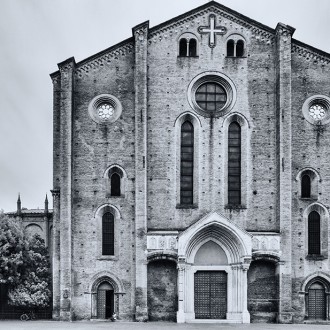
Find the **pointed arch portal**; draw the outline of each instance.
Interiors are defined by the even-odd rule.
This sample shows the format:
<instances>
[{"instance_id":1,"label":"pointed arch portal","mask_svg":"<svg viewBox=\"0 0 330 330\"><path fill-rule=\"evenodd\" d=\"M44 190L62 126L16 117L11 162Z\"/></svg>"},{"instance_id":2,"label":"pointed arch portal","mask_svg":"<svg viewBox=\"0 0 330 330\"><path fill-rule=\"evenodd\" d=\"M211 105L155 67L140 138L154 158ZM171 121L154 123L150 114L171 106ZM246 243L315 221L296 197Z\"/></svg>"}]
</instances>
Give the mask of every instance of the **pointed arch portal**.
<instances>
[{"instance_id":1,"label":"pointed arch portal","mask_svg":"<svg viewBox=\"0 0 330 330\"><path fill-rule=\"evenodd\" d=\"M177 317L177 323L205 321L211 318L213 322L250 323L250 316L247 310L247 271L251 260L252 248L251 235L238 227L226 218L218 213L212 213L197 222L179 235L178 242L178 287L179 303Z\"/></svg>"}]
</instances>

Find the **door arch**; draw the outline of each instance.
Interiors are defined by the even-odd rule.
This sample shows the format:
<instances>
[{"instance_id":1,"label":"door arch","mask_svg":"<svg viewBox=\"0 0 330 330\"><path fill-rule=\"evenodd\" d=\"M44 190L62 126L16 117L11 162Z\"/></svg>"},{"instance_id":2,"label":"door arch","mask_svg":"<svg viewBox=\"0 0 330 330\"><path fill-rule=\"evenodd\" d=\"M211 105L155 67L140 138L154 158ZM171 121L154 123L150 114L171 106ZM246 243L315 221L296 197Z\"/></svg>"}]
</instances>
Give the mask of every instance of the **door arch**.
<instances>
[{"instance_id":1,"label":"door arch","mask_svg":"<svg viewBox=\"0 0 330 330\"><path fill-rule=\"evenodd\" d=\"M97 293L97 318L100 319L106 319L111 318L114 312L114 289L112 285L108 282L104 281L98 286Z\"/></svg>"}]
</instances>

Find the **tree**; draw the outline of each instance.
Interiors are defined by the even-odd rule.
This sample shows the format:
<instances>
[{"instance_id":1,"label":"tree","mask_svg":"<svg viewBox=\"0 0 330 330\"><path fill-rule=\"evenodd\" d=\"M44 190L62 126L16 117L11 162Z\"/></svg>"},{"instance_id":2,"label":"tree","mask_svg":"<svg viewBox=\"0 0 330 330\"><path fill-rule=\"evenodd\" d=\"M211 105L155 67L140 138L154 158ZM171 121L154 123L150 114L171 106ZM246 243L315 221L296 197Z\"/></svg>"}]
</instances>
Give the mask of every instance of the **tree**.
<instances>
[{"instance_id":1,"label":"tree","mask_svg":"<svg viewBox=\"0 0 330 330\"><path fill-rule=\"evenodd\" d=\"M22 275L20 283L10 290L8 294L9 300L9 304L17 306L21 306L30 308L45 307L49 306L51 296L50 283L50 265L48 257L48 252L43 239L37 234L35 234L30 241L26 241L27 249L27 253L24 259L24 271Z\"/></svg>"},{"instance_id":2,"label":"tree","mask_svg":"<svg viewBox=\"0 0 330 330\"><path fill-rule=\"evenodd\" d=\"M24 258L27 252L26 245L22 229L19 222L15 219L10 218L0 211L0 284L6 284L11 286L19 284L21 282L24 271Z\"/></svg>"}]
</instances>

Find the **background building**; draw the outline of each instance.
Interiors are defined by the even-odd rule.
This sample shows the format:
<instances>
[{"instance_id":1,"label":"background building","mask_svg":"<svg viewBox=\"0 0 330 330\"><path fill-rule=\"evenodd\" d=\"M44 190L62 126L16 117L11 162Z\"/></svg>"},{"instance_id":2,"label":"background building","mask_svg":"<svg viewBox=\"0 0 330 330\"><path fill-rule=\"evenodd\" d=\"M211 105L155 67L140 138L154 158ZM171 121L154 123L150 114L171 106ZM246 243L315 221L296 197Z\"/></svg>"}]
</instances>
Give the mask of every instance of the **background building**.
<instances>
[{"instance_id":1,"label":"background building","mask_svg":"<svg viewBox=\"0 0 330 330\"><path fill-rule=\"evenodd\" d=\"M281 23L272 29L219 4L213 1L150 29L147 21L133 28L132 37L79 63L71 58L59 64L59 70L51 75L54 86L54 190L53 317L60 320L107 318L115 311L121 319L152 320L176 320L180 322L195 322L208 320L222 322L276 321L285 323L329 319L328 209L330 180L327 125L330 121L329 74L330 55L293 39L294 28Z\"/></svg>"}]
</instances>

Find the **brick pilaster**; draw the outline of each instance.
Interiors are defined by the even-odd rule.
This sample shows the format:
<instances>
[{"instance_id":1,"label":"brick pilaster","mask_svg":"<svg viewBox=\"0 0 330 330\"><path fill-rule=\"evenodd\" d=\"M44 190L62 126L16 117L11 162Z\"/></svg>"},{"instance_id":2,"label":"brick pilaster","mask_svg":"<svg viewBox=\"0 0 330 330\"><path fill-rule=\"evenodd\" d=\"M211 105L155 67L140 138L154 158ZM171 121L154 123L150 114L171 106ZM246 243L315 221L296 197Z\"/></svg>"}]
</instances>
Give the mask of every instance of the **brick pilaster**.
<instances>
[{"instance_id":1,"label":"brick pilaster","mask_svg":"<svg viewBox=\"0 0 330 330\"><path fill-rule=\"evenodd\" d=\"M276 160L277 182L276 216L280 227L281 237L281 247L282 255L277 270L279 282L279 308L278 321L281 323L288 323L292 322L292 295L291 266L292 248L291 237L292 179L292 168L291 143L292 137L291 126L291 113L292 109L291 90L291 39L295 28L279 23L276 28Z\"/></svg>"},{"instance_id":2,"label":"brick pilaster","mask_svg":"<svg viewBox=\"0 0 330 330\"><path fill-rule=\"evenodd\" d=\"M71 213L72 201L71 185L72 173L72 119L73 97L73 73L75 65L75 58L71 58L58 65L60 70L61 78L60 123L60 200L60 221L59 225L60 229L60 319L66 321L70 321L72 317L71 308L72 272L72 256L71 227L72 217Z\"/></svg>"},{"instance_id":3,"label":"brick pilaster","mask_svg":"<svg viewBox=\"0 0 330 330\"><path fill-rule=\"evenodd\" d=\"M136 305L135 316L137 321L144 321L148 319L147 304L147 268L146 252L147 215L147 52L148 22L145 22L133 28L133 35L135 39L135 74L134 78L135 100L135 193L135 275L135 307Z\"/></svg>"}]
</instances>

